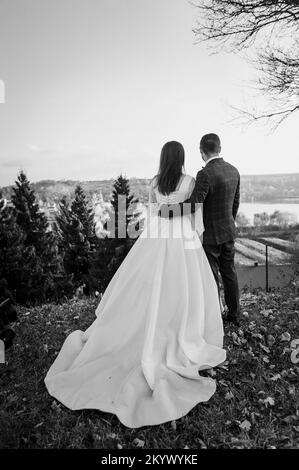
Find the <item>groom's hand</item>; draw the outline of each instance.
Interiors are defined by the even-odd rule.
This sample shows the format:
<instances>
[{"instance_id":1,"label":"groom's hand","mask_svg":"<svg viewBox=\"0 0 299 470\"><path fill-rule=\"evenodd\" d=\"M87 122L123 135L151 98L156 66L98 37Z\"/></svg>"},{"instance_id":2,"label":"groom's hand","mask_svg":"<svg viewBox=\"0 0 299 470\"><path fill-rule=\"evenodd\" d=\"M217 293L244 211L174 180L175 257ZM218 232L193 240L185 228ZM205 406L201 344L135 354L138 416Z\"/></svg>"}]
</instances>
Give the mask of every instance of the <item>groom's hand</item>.
<instances>
[{"instance_id":1,"label":"groom's hand","mask_svg":"<svg viewBox=\"0 0 299 470\"><path fill-rule=\"evenodd\" d=\"M181 209L180 204L176 204L170 205L166 204L162 204L158 212L158 216L162 218L170 219L174 217L181 216Z\"/></svg>"},{"instance_id":2,"label":"groom's hand","mask_svg":"<svg viewBox=\"0 0 299 470\"><path fill-rule=\"evenodd\" d=\"M205 200L209 191L209 179L206 171L202 168L197 174L195 185L191 196L182 203L170 205L165 204L161 205L158 215L162 218L171 218L188 214L196 212L196 207L198 203L202 204Z\"/></svg>"}]
</instances>

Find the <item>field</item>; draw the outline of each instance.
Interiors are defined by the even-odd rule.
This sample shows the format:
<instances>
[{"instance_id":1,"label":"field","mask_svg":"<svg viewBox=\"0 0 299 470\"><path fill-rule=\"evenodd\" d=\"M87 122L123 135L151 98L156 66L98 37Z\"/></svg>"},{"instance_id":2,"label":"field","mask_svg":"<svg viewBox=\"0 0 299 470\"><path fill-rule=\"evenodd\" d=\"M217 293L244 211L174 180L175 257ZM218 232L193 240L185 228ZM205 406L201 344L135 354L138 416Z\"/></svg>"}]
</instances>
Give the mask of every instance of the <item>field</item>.
<instances>
[{"instance_id":1,"label":"field","mask_svg":"<svg viewBox=\"0 0 299 470\"><path fill-rule=\"evenodd\" d=\"M7 363L0 366L0 449L60 448L127 449L139 447L146 449L230 449L273 449L299 448L298 403L298 356L292 342L299 337L298 320L298 301L293 288L270 293L243 294L241 300L243 314L240 328L225 323L224 347L227 351L227 361L221 366L206 372L217 380L216 394L206 403L199 404L186 416L179 420L152 427L148 426L137 429L130 429L120 424L116 416L95 410L72 411L66 408L48 394L44 384L45 375L61 347L66 336L75 329L85 330L95 318L94 313L98 301L92 298L74 299L60 305L50 304L28 309L22 307L16 327L16 340L12 349L7 352Z\"/></svg>"},{"instance_id":2,"label":"field","mask_svg":"<svg viewBox=\"0 0 299 470\"><path fill-rule=\"evenodd\" d=\"M266 262L266 245L268 245L268 261L270 265L289 264L291 261L296 248L295 243L291 241L273 237L263 237L258 239L242 238L237 238L235 246L236 250L236 264L239 265L252 266L256 262L260 265L264 265Z\"/></svg>"}]
</instances>

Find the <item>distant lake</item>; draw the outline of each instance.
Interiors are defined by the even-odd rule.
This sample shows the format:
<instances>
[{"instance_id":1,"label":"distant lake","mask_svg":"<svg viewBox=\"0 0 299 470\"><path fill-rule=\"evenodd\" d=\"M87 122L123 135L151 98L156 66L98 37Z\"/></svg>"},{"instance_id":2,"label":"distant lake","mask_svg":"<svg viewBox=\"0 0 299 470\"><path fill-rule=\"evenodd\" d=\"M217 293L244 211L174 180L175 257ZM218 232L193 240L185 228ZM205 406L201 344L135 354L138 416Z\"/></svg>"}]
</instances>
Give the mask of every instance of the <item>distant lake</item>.
<instances>
[{"instance_id":1,"label":"distant lake","mask_svg":"<svg viewBox=\"0 0 299 470\"><path fill-rule=\"evenodd\" d=\"M265 212L270 215L274 213L275 211L286 212L294 214L297 216L297 220L299 221L299 203L258 203L255 202L251 203L240 203L239 212L241 212L249 219L251 223L253 222L254 214L259 213Z\"/></svg>"}]
</instances>

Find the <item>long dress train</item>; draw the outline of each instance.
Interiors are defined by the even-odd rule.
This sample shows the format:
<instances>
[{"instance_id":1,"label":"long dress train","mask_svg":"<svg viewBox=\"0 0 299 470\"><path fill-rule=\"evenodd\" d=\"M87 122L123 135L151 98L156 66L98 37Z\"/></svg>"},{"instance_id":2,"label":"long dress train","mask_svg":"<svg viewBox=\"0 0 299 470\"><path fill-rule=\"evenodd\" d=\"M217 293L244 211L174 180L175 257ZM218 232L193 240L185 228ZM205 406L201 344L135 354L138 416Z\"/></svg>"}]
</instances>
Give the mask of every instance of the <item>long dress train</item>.
<instances>
[{"instance_id":1,"label":"long dress train","mask_svg":"<svg viewBox=\"0 0 299 470\"><path fill-rule=\"evenodd\" d=\"M96 409L115 414L124 425L131 428L158 424L177 419L187 414L196 404L209 400L217 388L213 378L201 376L199 371L216 366L225 361L226 353L223 347L223 327L216 283L199 238L200 228L193 230L191 215L169 220L160 218L153 214L142 233L110 282L96 311L96 319L85 332L76 330L67 337L57 357L46 375L45 384L50 394L72 410L87 409ZM151 188L157 202L181 202L187 198L194 184L194 179L186 175L177 191L166 197ZM202 225L202 217L200 209L197 213L200 227ZM169 237L169 231L177 235Z\"/></svg>"}]
</instances>

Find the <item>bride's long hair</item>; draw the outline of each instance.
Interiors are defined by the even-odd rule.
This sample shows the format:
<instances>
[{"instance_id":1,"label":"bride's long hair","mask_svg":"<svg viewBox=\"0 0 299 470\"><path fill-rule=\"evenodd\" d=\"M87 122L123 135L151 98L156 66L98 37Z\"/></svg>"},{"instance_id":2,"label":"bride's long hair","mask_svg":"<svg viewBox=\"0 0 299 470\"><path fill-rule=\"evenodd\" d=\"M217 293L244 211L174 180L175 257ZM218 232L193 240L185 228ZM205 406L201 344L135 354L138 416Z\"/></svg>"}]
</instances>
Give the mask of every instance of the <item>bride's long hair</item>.
<instances>
[{"instance_id":1,"label":"bride's long hair","mask_svg":"<svg viewBox=\"0 0 299 470\"><path fill-rule=\"evenodd\" d=\"M164 195L168 195L175 190L180 179L184 171L185 152L182 144L176 141L172 141L165 143L161 151L160 160L159 170L155 180L156 185L160 193Z\"/></svg>"}]
</instances>

